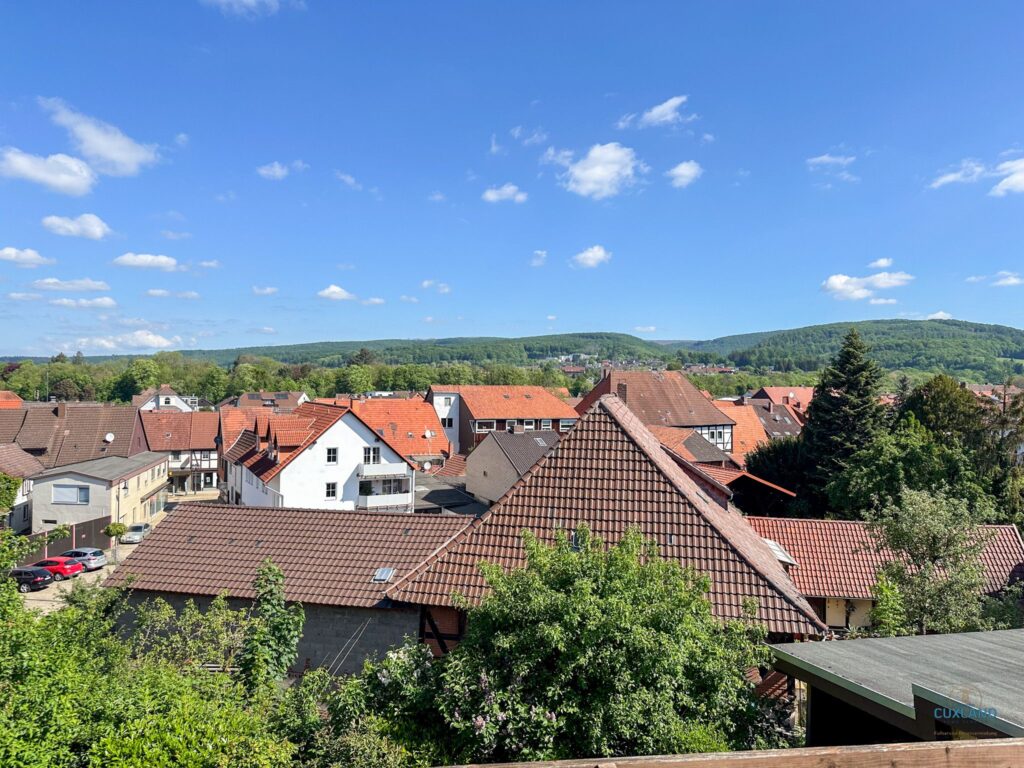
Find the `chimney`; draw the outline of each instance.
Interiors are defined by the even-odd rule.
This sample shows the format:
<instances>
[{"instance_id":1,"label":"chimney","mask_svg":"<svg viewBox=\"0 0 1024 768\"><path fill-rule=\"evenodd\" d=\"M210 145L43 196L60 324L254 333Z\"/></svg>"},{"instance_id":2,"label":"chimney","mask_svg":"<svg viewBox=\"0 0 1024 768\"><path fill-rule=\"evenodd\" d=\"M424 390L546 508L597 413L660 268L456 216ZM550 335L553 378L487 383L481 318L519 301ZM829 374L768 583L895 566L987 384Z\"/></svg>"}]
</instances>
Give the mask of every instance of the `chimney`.
<instances>
[{"instance_id":1,"label":"chimney","mask_svg":"<svg viewBox=\"0 0 1024 768\"><path fill-rule=\"evenodd\" d=\"M627 403L627 384L624 382L619 382L616 387L616 393L618 397L623 403Z\"/></svg>"},{"instance_id":2,"label":"chimney","mask_svg":"<svg viewBox=\"0 0 1024 768\"><path fill-rule=\"evenodd\" d=\"M513 428L513 434L525 434L525 427L523 423L517 422Z\"/></svg>"},{"instance_id":3,"label":"chimney","mask_svg":"<svg viewBox=\"0 0 1024 768\"><path fill-rule=\"evenodd\" d=\"M602 379L608 378L611 374L611 367L607 365L602 367Z\"/></svg>"},{"instance_id":4,"label":"chimney","mask_svg":"<svg viewBox=\"0 0 1024 768\"><path fill-rule=\"evenodd\" d=\"M66 415L66 403L62 401L58 402L54 411L57 418L63 419Z\"/></svg>"}]
</instances>

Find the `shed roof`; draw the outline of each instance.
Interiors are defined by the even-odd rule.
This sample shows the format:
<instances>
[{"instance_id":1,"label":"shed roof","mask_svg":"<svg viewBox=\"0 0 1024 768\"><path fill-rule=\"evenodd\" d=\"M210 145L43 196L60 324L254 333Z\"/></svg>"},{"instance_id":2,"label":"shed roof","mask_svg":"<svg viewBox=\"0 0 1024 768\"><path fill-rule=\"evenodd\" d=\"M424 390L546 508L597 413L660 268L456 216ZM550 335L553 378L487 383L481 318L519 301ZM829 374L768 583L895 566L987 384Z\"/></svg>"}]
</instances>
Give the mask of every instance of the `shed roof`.
<instances>
[{"instance_id":1,"label":"shed roof","mask_svg":"<svg viewBox=\"0 0 1024 768\"><path fill-rule=\"evenodd\" d=\"M128 457L108 457L81 462L48 469L36 477L40 479L47 479L73 473L104 480L111 482L132 477L153 466L166 460L164 453L147 451Z\"/></svg>"}]
</instances>

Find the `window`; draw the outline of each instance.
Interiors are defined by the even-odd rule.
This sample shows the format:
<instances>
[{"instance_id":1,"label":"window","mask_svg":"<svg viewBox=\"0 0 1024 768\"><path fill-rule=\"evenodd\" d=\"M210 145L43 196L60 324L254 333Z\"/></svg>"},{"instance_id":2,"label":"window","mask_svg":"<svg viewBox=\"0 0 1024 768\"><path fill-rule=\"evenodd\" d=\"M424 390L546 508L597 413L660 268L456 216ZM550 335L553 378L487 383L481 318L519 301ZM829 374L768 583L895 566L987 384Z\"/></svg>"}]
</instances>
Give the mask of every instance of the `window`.
<instances>
[{"instance_id":1,"label":"window","mask_svg":"<svg viewBox=\"0 0 1024 768\"><path fill-rule=\"evenodd\" d=\"M523 425L524 431L531 431L535 429L535 420L531 419L527 419L523 421Z\"/></svg>"},{"instance_id":2,"label":"window","mask_svg":"<svg viewBox=\"0 0 1024 768\"><path fill-rule=\"evenodd\" d=\"M443 402L444 406L449 407L452 405L452 397L450 396L445 396Z\"/></svg>"},{"instance_id":3,"label":"window","mask_svg":"<svg viewBox=\"0 0 1024 768\"><path fill-rule=\"evenodd\" d=\"M495 427L495 420L483 420L475 422L475 431L478 433L485 433L494 431Z\"/></svg>"},{"instance_id":4,"label":"window","mask_svg":"<svg viewBox=\"0 0 1024 768\"><path fill-rule=\"evenodd\" d=\"M559 419L559 431L566 431L572 428L577 420L574 419Z\"/></svg>"},{"instance_id":5,"label":"window","mask_svg":"<svg viewBox=\"0 0 1024 768\"><path fill-rule=\"evenodd\" d=\"M338 464L338 447L328 447L326 450L326 464Z\"/></svg>"},{"instance_id":6,"label":"window","mask_svg":"<svg viewBox=\"0 0 1024 768\"><path fill-rule=\"evenodd\" d=\"M380 464L381 460L380 447L373 447L367 446L363 448L363 464Z\"/></svg>"},{"instance_id":7,"label":"window","mask_svg":"<svg viewBox=\"0 0 1024 768\"><path fill-rule=\"evenodd\" d=\"M206 461L210 460L211 456L211 452L209 451L202 451L201 454L201 460Z\"/></svg>"},{"instance_id":8,"label":"window","mask_svg":"<svg viewBox=\"0 0 1024 768\"><path fill-rule=\"evenodd\" d=\"M509 432L514 432L517 424L517 421L514 419L506 420L506 430Z\"/></svg>"},{"instance_id":9,"label":"window","mask_svg":"<svg viewBox=\"0 0 1024 768\"><path fill-rule=\"evenodd\" d=\"M171 398L169 397L164 397L163 401L165 406L166 405L170 405L171 403Z\"/></svg>"},{"instance_id":10,"label":"window","mask_svg":"<svg viewBox=\"0 0 1024 768\"><path fill-rule=\"evenodd\" d=\"M181 452L179 451L173 451L171 455L171 458L176 461L180 460L181 456Z\"/></svg>"},{"instance_id":11,"label":"window","mask_svg":"<svg viewBox=\"0 0 1024 768\"><path fill-rule=\"evenodd\" d=\"M552 419L541 419L541 430L552 430Z\"/></svg>"},{"instance_id":12,"label":"window","mask_svg":"<svg viewBox=\"0 0 1024 768\"><path fill-rule=\"evenodd\" d=\"M452 428L454 425L454 419L450 417L440 419L441 423L444 428Z\"/></svg>"},{"instance_id":13,"label":"window","mask_svg":"<svg viewBox=\"0 0 1024 768\"><path fill-rule=\"evenodd\" d=\"M376 570L372 578L372 582L377 583L386 583L392 578L395 572L395 568L387 567L381 567Z\"/></svg>"},{"instance_id":14,"label":"window","mask_svg":"<svg viewBox=\"0 0 1024 768\"><path fill-rule=\"evenodd\" d=\"M337 482L327 482L325 488L325 498L330 500L331 499L337 499Z\"/></svg>"},{"instance_id":15,"label":"window","mask_svg":"<svg viewBox=\"0 0 1024 768\"><path fill-rule=\"evenodd\" d=\"M213 476L213 472L208 472L203 474L203 481L204 487L210 487L214 485Z\"/></svg>"},{"instance_id":16,"label":"window","mask_svg":"<svg viewBox=\"0 0 1024 768\"><path fill-rule=\"evenodd\" d=\"M381 481L381 494L396 494L403 493L402 479L398 478L387 478Z\"/></svg>"},{"instance_id":17,"label":"window","mask_svg":"<svg viewBox=\"0 0 1024 768\"><path fill-rule=\"evenodd\" d=\"M373 486L372 481L367 480L363 480L359 482L358 491L359 496L368 496L373 495Z\"/></svg>"},{"instance_id":18,"label":"window","mask_svg":"<svg viewBox=\"0 0 1024 768\"><path fill-rule=\"evenodd\" d=\"M58 485L54 485L52 492L52 502L55 504L75 504L88 505L90 501L90 490L88 486Z\"/></svg>"}]
</instances>

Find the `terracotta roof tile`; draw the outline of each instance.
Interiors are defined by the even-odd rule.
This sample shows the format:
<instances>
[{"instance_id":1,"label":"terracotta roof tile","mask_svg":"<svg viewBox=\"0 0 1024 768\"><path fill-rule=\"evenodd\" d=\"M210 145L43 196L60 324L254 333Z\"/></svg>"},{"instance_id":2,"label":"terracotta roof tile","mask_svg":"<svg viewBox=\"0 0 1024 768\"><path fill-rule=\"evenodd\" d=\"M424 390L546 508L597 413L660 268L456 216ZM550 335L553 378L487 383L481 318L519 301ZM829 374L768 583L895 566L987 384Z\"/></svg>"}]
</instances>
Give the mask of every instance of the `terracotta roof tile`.
<instances>
[{"instance_id":1,"label":"terracotta roof tile","mask_svg":"<svg viewBox=\"0 0 1024 768\"><path fill-rule=\"evenodd\" d=\"M389 442L403 457L428 457L451 453L451 446L434 407L422 398L403 399L387 398L369 398L371 399L350 401L353 412L376 433L387 438Z\"/></svg>"},{"instance_id":2,"label":"terracotta roof tile","mask_svg":"<svg viewBox=\"0 0 1024 768\"><path fill-rule=\"evenodd\" d=\"M214 412L184 412L164 410L141 411L141 417L150 451L165 451L216 450L215 441L219 419L218 414Z\"/></svg>"},{"instance_id":3,"label":"terracotta roof tile","mask_svg":"<svg viewBox=\"0 0 1024 768\"><path fill-rule=\"evenodd\" d=\"M617 395L647 426L695 427L734 423L731 419L716 408L680 371L611 371L595 385L577 406L578 413L586 412L600 396L610 394Z\"/></svg>"},{"instance_id":4,"label":"terracotta roof tile","mask_svg":"<svg viewBox=\"0 0 1024 768\"><path fill-rule=\"evenodd\" d=\"M451 605L451 594L457 592L476 602L487 589L478 567L484 559L511 569L525 562L520 535L525 528L534 531L541 540L551 541L557 529L572 529L582 522L608 543L616 542L630 526L638 526L645 537L656 539L663 554L712 577L710 597L716 614L727 619L741 616L746 598L758 600L760 617L772 632L816 634L825 628L787 576L769 548L738 512L715 505L665 452L639 419L613 395L601 398L558 443L489 510L432 557L387 591L392 598L418 604Z\"/></svg>"},{"instance_id":5,"label":"terracotta roof tile","mask_svg":"<svg viewBox=\"0 0 1024 768\"><path fill-rule=\"evenodd\" d=\"M6 390L0 390L0 409L17 409L22 407L22 398L12 391Z\"/></svg>"},{"instance_id":6,"label":"terracotta roof tile","mask_svg":"<svg viewBox=\"0 0 1024 768\"><path fill-rule=\"evenodd\" d=\"M232 597L253 598L251 583L261 562L269 557L284 571L286 598L309 604L360 607L387 607L386 584L372 581L377 568L395 568L392 583L435 551L470 522L468 518L456 515L417 515L396 513L350 512L192 503L182 503L106 580L108 586L125 585L130 576L132 589L212 596L226 591Z\"/></svg>"},{"instance_id":7,"label":"terracotta roof tile","mask_svg":"<svg viewBox=\"0 0 1024 768\"><path fill-rule=\"evenodd\" d=\"M26 417L27 409L0 409L0 443L11 443L15 441L21 429Z\"/></svg>"},{"instance_id":8,"label":"terracotta roof tile","mask_svg":"<svg viewBox=\"0 0 1024 768\"><path fill-rule=\"evenodd\" d=\"M43 471L44 467L38 458L26 452L15 444L2 444L0 448L0 472L15 478L29 478Z\"/></svg>"},{"instance_id":9,"label":"terracotta roof tile","mask_svg":"<svg viewBox=\"0 0 1024 768\"><path fill-rule=\"evenodd\" d=\"M238 408L230 406L222 406L217 413L220 424L220 435L222 439L222 446L225 450L231 447L238 438L242 431L248 429L253 429L255 424L255 413L251 410Z\"/></svg>"},{"instance_id":10,"label":"terracotta roof tile","mask_svg":"<svg viewBox=\"0 0 1024 768\"><path fill-rule=\"evenodd\" d=\"M543 418L558 419L576 419L578 414L572 407L543 387L538 386L488 385L472 385L450 386L436 385L431 388L438 392L459 394L462 401L474 419L539 419Z\"/></svg>"},{"instance_id":11,"label":"terracotta roof tile","mask_svg":"<svg viewBox=\"0 0 1024 768\"><path fill-rule=\"evenodd\" d=\"M768 442L770 438L760 417L757 409L753 406L730 401L714 401L713 404L721 411L732 419L734 423L732 456L740 463L745 463L745 456L759 446Z\"/></svg>"},{"instance_id":12,"label":"terracotta roof tile","mask_svg":"<svg viewBox=\"0 0 1024 768\"><path fill-rule=\"evenodd\" d=\"M691 428L675 427L647 426L651 433L655 435L664 447L669 449L688 461L701 462L723 462L730 465L734 462L731 457Z\"/></svg>"},{"instance_id":13,"label":"terracotta roof tile","mask_svg":"<svg viewBox=\"0 0 1024 768\"><path fill-rule=\"evenodd\" d=\"M870 599L877 572L884 564L895 558L890 551L878 552L865 522L857 521L748 517L748 522L762 537L778 542L798 563L790 571L791 579L805 596L856 599ZM982 562L985 572L987 593L997 591L1005 585L1013 574L1019 574L1024 564L1024 543L1013 525L995 525L982 527L991 536L982 554Z\"/></svg>"}]
</instances>

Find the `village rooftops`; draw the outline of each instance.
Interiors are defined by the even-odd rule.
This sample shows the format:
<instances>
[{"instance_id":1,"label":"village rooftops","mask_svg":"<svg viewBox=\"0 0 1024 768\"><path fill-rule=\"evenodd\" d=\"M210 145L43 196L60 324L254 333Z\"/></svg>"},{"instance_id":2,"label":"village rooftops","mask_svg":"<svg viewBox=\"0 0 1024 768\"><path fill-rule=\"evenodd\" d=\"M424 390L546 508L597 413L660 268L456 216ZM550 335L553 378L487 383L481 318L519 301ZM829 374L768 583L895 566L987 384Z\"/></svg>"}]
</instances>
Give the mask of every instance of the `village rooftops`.
<instances>
[{"instance_id":1,"label":"village rooftops","mask_svg":"<svg viewBox=\"0 0 1024 768\"><path fill-rule=\"evenodd\" d=\"M315 510L194 503L181 503L108 578L106 586L130 586L135 590L214 596L226 591L230 597L253 598L252 582L261 563L268 558L284 571L286 599L312 604L358 607L385 607L391 602L385 594L389 585L406 574L466 526L471 518L455 515L412 515L380 512Z\"/></svg>"},{"instance_id":2,"label":"village rooftops","mask_svg":"<svg viewBox=\"0 0 1024 768\"><path fill-rule=\"evenodd\" d=\"M815 388L811 386L795 386L791 387L775 386L763 387L753 394L751 399L766 399L776 405L789 405L801 412L805 412L813 398Z\"/></svg>"},{"instance_id":3,"label":"village rooftops","mask_svg":"<svg viewBox=\"0 0 1024 768\"><path fill-rule=\"evenodd\" d=\"M187 412L154 410L141 412L141 416L146 437L150 450L165 451L216 450L219 416L214 412Z\"/></svg>"},{"instance_id":4,"label":"village rooftops","mask_svg":"<svg viewBox=\"0 0 1024 768\"><path fill-rule=\"evenodd\" d=\"M578 415L575 410L560 398L541 386L493 385L433 385L431 391L437 394L458 394L473 419L493 419L497 420L520 419L575 419Z\"/></svg>"},{"instance_id":5,"label":"village rooftops","mask_svg":"<svg viewBox=\"0 0 1024 768\"><path fill-rule=\"evenodd\" d=\"M712 463L727 466L735 466L732 457L710 442L692 428L649 426L648 428L664 447L672 451L687 461L703 463Z\"/></svg>"},{"instance_id":6,"label":"village rooftops","mask_svg":"<svg viewBox=\"0 0 1024 768\"><path fill-rule=\"evenodd\" d=\"M94 403L57 403L35 405L17 410L0 410L0 442L16 442L22 449L35 455L47 467L61 466L82 461L110 456L126 456L144 450L146 446L137 409L132 407Z\"/></svg>"},{"instance_id":7,"label":"village rooftops","mask_svg":"<svg viewBox=\"0 0 1024 768\"><path fill-rule=\"evenodd\" d=\"M46 470L38 475L35 479L42 479L69 474L78 474L114 483L130 478L167 460L163 453L149 451L139 453L129 457L113 457L91 460L62 466Z\"/></svg>"},{"instance_id":8,"label":"village rooftops","mask_svg":"<svg viewBox=\"0 0 1024 768\"><path fill-rule=\"evenodd\" d=\"M624 371L610 370L604 376L576 407L579 413L584 413L603 395L614 394L627 405L646 426L688 427L700 427L734 424L733 420L713 405L680 371Z\"/></svg>"}]
</instances>

